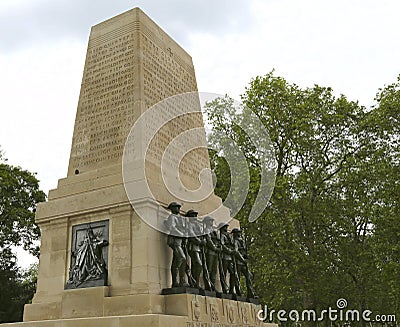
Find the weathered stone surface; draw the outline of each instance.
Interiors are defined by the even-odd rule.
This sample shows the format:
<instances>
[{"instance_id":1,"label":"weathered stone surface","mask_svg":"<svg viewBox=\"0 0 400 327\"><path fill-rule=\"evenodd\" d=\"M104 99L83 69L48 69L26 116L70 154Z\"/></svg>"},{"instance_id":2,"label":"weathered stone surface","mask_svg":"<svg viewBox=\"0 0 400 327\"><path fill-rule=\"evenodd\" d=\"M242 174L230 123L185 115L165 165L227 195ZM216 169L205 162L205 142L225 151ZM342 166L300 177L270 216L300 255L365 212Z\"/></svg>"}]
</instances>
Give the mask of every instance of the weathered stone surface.
<instances>
[{"instance_id":1,"label":"weathered stone surface","mask_svg":"<svg viewBox=\"0 0 400 327\"><path fill-rule=\"evenodd\" d=\"M195 322L230 324L226 317L224 300L207 298L192 294L161 295L161 290L171 284L170 269L171 253L166 244L166 236L145 223L132 208L124 187L121 168L123 148L131 126L140 115L155 103L172 95L197 90L193 64L189 55L139 9L136 8L93 27L91 32L76 119L67 178L59 180L57 189L49 191L49 201L38 206L35 219L42 231L42 238L37 290L32 303L25 306L24 319L25 323L15 324L11 326L47 327L92 326L191 326ZM101 221L109 221L108 274L107 286L73 289L64 289L67 282L71 260L73 226ZM171 196L161 184L160 153L173 136L181 131L181 126L194 127L203 126L201 111L188 117L179 119L155 138L149 149L146 159L146 167L157 201L149 199L134 199L136 205L146 210L147 217L154 221L162 221L163 217L160 213L160 204L171 202ZM207 151L201 150L189 154L180 167L185 185L192 188L198 186L197 171L209 166ZM239 311L237 303L232 301L238 327L246 309ZM140 187L145 181L132 177L132 187ZM213 194L208 202L218 206L222 201ZM145 155L139 147L139 154ZM200 212L205 206L197 208Z\"/></svg>"},{"instance_id":2,"label":"weathered stone surface","mask_svg":"<svg viewBox=\"0 0 400 327\"><path fill-rule=\"evenodd\" d=\"M4 327L129 327L133 326L152 327L188 327L187 317L153 314L147 314L145 315L114 316L108 317L80 318L72 319L65 319L42 321L27 322L10 324L3 324Z\"/></svg>"},{"instance_id":3,"label":"weathered stone surface","mask_svg":"<svg viewBox=\"0 0 400 327\"><path fill-rule=\"evenodd\" d=\"M125 142L129 132L134 122L146 109L169 96L197 90L195 75L191 57L174 41L148 17L140 9L137 8L112 18L93 27L90 36L77 113L68 172L68 176L74 175L76 170L83 172L111 165L116 163L120 163ZM197 118L202 125L201 115ZM156 150L152 155L159 156Z\"/></svg>"}]
</instances>

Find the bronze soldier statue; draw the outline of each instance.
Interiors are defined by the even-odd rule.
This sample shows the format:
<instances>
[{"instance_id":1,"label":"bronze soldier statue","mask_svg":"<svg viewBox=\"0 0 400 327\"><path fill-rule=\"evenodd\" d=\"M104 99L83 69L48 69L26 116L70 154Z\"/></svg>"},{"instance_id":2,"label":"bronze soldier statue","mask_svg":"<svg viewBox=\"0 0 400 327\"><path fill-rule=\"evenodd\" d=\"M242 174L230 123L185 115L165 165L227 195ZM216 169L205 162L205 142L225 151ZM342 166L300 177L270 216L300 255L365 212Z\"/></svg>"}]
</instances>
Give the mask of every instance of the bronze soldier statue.
<instances>
[{"instance_id":1,"label":"bronze soldier statue","mask_svg":"<svg viewBox=\"0 0 400 327\"><path fill-rule=\"evenodd\" d=\"M172 211L167 220L167 224L169 229L169 233L167 242L168 246L172 248L173 253L173 257L171 265L172 287L187 287L188 285L185 280L186 261L185 246L185 229L183 217L179 217L179 213L181 206L178 202L171 202L167 208Z\"/></svg>"},{"instance_id":2,"label":"bronze soldier statue","mask_svg":"<svg viewBox=\"0 0 400 327\"><path fill-rule=\"evenodd\" d=\"M229 272L229 293L234 294L241 295L240 285L236 268L234 255L235 251L233 243L231 237L228 233L228 224L221 222L218 226L220 233L221 255L220 276L223 293L228 293L228 286L226 282L227 273Z\"/></svg>"},{"instance_id":3,"label":"bronze soldier statue","mask_svg":"<svg viewBox=\"0 0 400 327\"><path fill-rule=\"evenodd\" d=\"M248 268L247 262L248 258L247 246L244 240L241 236L241 230L237 228L234 228L231 233L233 237L233 242L235 250L236 261L236 265L238 274L240 280L241 275L244 275L246 280L247 298L255 298L257 297L253 288L252 283L253 276L252 275Z\"/></svg>"},{"instance_id":4,"label":"bronze soldier statue","mask_svg":"<svg viewBox=\"0 0 400 327\"><path fill-rule=\"evenodd\" d=\"M209 276L210 282L210 289L205 288L210 291L216 291L215 284L216 286L216 280L218 265L218 258L220 250L220 244L218 235L216 230L214 226L214 218L207 216L203 220L205 239L206 240L205 249L206 265L208 269Z\"/></svg>"},{"instance_id":5,"label":"bronze soldier statue","mask_svg":"<svg viewBox=\"0 0 400 327\"><path fill-rule=\"evenodd\" d=\"M194 285L190 285L195 288L200 288L200 275L203 268L203 264L201 258L202 247L204 243L201 237L202 231L199 222L197 218L198 212L191 209L186 213L186 217L189 217L189 222L188 245L187 243L188 248L188 252L190 256L191 260L191 270L192 276L194 280Z\"/></svg>"}]
</instances>

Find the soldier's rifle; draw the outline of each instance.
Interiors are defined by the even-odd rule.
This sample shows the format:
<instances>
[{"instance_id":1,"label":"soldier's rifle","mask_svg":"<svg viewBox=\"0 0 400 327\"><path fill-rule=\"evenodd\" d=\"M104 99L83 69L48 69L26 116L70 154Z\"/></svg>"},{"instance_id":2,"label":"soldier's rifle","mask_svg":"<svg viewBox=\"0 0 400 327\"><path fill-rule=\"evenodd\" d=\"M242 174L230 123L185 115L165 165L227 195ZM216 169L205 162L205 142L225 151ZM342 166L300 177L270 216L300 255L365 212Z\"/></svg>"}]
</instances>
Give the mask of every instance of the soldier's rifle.
<instances>
[{"instance_id":1,"label":"soldier's rifle","mask_svg":"<svg viewBox=\"0 0 400 327\"><path fill-rule=\"evenodd\" d=\"M242 257L235 245L233 238L229 235L233 249L232 257L233 263L234 274L235 284L236 290L238 295L241 295L242 292L240 284L240 279L237 267L237 262L236 257L238 256Z\"/></svg>"},{"instance_id":2,"label":"soldier's rifle","mask_svg":"<svg viewBox=\"0 0 400 327\"><path fill-rule=\"evenodd\" d=\"M189 239L189 234L190 232L189 227L189 223L188 218L187 219L182 221L184 221L184 228L186 237L183 237L183 241L184 247L183 245L185 255L186 257L186 266L185 270L188 280L188 284L191 286L189 287L194 287L196 284L196 282L191 272L191 268L189 264L189 255L188 251Z\"/></svg>"},{"instance_id":3,"label":"soldier's rifle","mask_svg":"<svg viewBox=\"0 0 400 327\"><path fill-rule=\"evenodd\" d=\"M223 257L222 259L223 253L222 243L222 239L221 236L219 242L220 240L218 255L218 261L220 281L223 293L227 293L228 289L228 286L226 280L226 276L224 271L223 262Z\"/></svg>"},{"instance_id":4,"label":"soldier's rifle","mask_svg":"<svg viewBox=\"0 0 400 327\"><path fill-rule=\"evenodd\" d=\"M211 290L215 289L215 287L211 282L207 265L207 262L205 252L205 248L206 244L203 243L205 242L202 242L201 247L201 256L203 271L203 276L204 288L207 290ZM204 241L206 237L204 233L205 231L204 222L202 225L202 234L204 235L200 236L200 240Z\"/></svg>"}]
</instances>

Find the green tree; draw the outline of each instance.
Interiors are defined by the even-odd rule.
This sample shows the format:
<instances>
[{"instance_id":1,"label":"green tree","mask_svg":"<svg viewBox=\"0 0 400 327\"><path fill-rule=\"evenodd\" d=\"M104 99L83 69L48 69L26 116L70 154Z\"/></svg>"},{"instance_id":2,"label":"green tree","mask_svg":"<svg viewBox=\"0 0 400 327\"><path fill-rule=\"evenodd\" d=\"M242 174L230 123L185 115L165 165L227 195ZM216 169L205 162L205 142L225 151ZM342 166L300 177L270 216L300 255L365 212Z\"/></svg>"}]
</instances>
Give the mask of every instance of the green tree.
<instances>
[{"instance_id":1,"label":"green tree","mask_svg":"<svg viewBox=\"0 0 400 327\"><path fill-rule=\"evenodd\" d=\"M25 273L18 267L16 256L13 250L15 247L20 246L34 255L38 256L39 250L36 242L40 236L39 228L34 223L34 214L37 203L45 201L45 195L39 188L39 183L34 174L22 169L22 168L9 165L0 152L0 322L7 322L18 321L22 319L22 312L23 306L33 295L32 289L34 281L27 279L29 273ZM30 270L30 275L34 272Z\"/></svg>"},{"instance_id":2,"label":"green tree","mask_svg":"<svg viewBox=\"0 0 400 327\"><path fill-rule=\"evenodd\" d=\"M250 174L250 190L243 208L237 216L251 245L252 259L251 265L256 275L256 286L269 307L283 309L324 309L330 306L335 307L337 298L347 298L350 307L361 310L367 309L380 311L398 299L398 282L394 275L398 271L398 252L393 247L393 242L398 242L398 193L398 136L399 84L384 88L377 97L377 105L369 110L343 96L335 97L331 88L316 86L303 89L272 73L254 78L241 98L246 108L235 111L228 98L219 99L207 105L208 120L216 130L221 130L238 144L247 157ZM239 127L247 121L250 112L255 114L268 130L274 147L277 164L277 173L274 192L267 209L255 223L248 223L247 218L258 190L260 166L254 146ZM212 158L218 180L216 192L224 196L229 188L228 179L229 169L214 152ZM388 300L383 291L390 284L394 298ZM396 222L395 235L387 237L388 229ZM211 138L214 147L218 148L218 137ZM390 269L382 258L395 264ZM397 145L397 159L393 156Z\"/></svg>"},{"instance_id":3,"label":"green tree","mask_svg":"<svg viewBox=\"0 0 400 327\"><path fill-rule=\"evenodd\" d=\"M380 89L375 98L376 103L368 114L365 127L370 139L370 146L376 154L369 159L366 173L370 179L374 178L374 184L370 191L374 200L372 215L374 239L373 247L378 269L378 275L381 281L380 288L381 295L379 303L381 308L376 309L385 314L392 313L400 314L400 225L399 221L400 213L400 205L399 200L400 186L400 75L397 81Z\"/></svg>"},{"instance_id":4,"label":"green tree","mask_svg":"<svg viewBox=\"0 0 400 327\"><path fill-rule=\"evenodd\" d=\"M26 270L22 270L16 265L15 257L11 254L8 260L1 261L0 268L0 323L15 322L22 321L24 305L30 302L36 290L37 272L37 264L33 265Z\"/></svg>"}]
</instances>

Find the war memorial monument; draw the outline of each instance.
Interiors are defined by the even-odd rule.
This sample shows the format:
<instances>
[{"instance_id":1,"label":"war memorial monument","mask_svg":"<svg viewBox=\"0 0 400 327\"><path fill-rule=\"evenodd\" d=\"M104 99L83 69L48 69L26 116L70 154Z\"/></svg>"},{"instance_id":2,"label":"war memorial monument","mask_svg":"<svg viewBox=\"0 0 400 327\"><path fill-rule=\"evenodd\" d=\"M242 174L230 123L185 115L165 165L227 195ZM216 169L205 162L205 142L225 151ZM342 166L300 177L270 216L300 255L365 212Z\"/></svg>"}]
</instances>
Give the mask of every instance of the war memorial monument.
<instances>
[{"instance_id":1,"label":"war memorial monument","mask_svg":"<svg viewBox=\"0 0 400 327\"><path fill-rule=\"evenodd\" d=\"M168 116L173 110L167 105L156 108L161 112L148 110L161 101L179 94L198 91L191 57L143 12L137 7L92 27L90 34L76 117L67 177L59 180L57 189L49 191L48 202L39 204L36 213L36 223L41 227L41 243L37 290L31 304L25 306L23 323L9 324L15 326L49 327L118 326L257 326L263 323L256 318L260 308L247 270L245 246L241 240L238 221L230 221L229 210L221 206L221 199L212 193L202 202L186 202L176 198L164 184L164 173L173 170L173 156L181 158L178 168L183 185L190 190L199 188L199 173L210 166L207 148L199 148L182 155L171 150L170 157L165 157L166 165L160 164L167 145L186 129L204 128L200 108L184 115L176 115L161 128L154 137L150 136L153 123ZM130 144L130 133L133 126L146 111L150 113L135 131ZM241 291L238 284L239 274L246 279L247 292ZM188 98L196 107L196 92ZM184 234L182 228L189 232L189 236ZM148 145L144 140L149 136ZM186 107L184 101L179 106Z\"/></svg>"}]
</instances>

